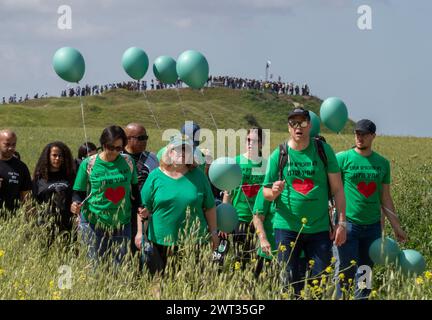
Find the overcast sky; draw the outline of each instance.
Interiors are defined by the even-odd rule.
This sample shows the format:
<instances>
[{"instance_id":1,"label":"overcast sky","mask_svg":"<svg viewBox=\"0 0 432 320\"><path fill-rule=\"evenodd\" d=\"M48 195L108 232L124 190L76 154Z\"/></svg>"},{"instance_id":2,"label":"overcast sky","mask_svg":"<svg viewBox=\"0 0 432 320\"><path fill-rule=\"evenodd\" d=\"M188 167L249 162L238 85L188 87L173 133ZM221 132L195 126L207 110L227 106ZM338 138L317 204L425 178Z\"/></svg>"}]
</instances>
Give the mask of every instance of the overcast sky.
<instances>
[{"instance_id":1,"label":"overcast sky","mask_svg":"<svg viewBox=\"0 0 432 320\"><path fill-rule=\"evenodd\" d=\"M67 85L52 70L52 57L57 48L71 46L80 50L86 60L86 72L82 83L101 84L129 79L121 66L121 57L124 51L131 46L141 47L147 52L151 63L160 55L170 55L176 59L181 52L190 49L201 51L208 58L211 75L227 75L260 79L264 77L266 60L271 60L270 72L276 78L301 84L308 83L313 94L322 98L337 96L346 101L351 119L369 118L376 122L380 134L425 136L432 137L432 130L429 125L432 109L430 93L432 66L432 0L377 0L373 1L323 0L162 0L154 1L72 0L0 0L0 97L16 94L21 95L47 92L57 96ZM60 16L57 12L60 5L69 5L72 10L72 30L61 30L56 26ZM369 5L372 10L372 30L360 30L357 23L360 15L357 10L360 5ZM154 77L150 67L145 78Z\"/></svg>"}]
</instances>

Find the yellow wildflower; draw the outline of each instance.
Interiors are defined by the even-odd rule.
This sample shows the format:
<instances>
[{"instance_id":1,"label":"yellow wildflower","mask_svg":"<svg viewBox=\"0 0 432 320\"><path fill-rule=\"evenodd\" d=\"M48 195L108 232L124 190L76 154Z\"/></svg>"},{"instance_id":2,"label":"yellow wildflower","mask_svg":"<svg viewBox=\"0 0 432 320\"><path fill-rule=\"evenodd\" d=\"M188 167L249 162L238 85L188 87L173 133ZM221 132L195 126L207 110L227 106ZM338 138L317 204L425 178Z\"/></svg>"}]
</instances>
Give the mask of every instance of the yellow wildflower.
<instances>
[{"instance_id":1,"label":"yellow wildflower","mask_svg":"<svg viewBox=\"0 0 432 320\"><path fill-rule=\"evenodd\" d=\"M333 256L331 259L331 263L333 264L336 263L336 257Z\"/></svg>"},{"instance_id":2,"label":"yellow wildflower","mask_svg":"<svg viewBox=\"0 0 432 320\"><path fill-rule=\"evenodd\" d=\"M280 245L280 247L279 247L281 252L285 252L287 250L285 245Z\"/></svg>"},{"instance_id":3,"label":"yellow wildflower","mask_svg":"<svg viewBox=\"0 0 432 320\"><path fill-rule=\"evenodd\" d=\"M241 263L237 261L236 263L235 261L235 270L239 270L241 267Z\"/></svg>"},{"instance_id":4,"label":"yellow wildflower","mask_svg":"<svg viewBox=\"0 0 432 320\"><path fill-rule=\"evenodd\" d=\"M327 279L325 275L324 274L321 278L321 285L325 285L327 281Z\"/></svg>"},{"instance_id":5,"label":"yellow wildflower","mask_svg":"<svg viewBox=\"0 0 432 320\"><path fill-rule=\"evenodd\" d=\"M295 242L291 241L290 243L290 247L293 248L295 247Z\"/></svg>"},{"instance_id":6,"label":"yellow wildflower","mask_svg":"<svg viewBox=\"0 0 432 320\"><path fill-rule=\"evenodd\" d=\"M254 258L252 258L251 261L252 263L256 263L254 262L258 261Z\"/></svg>"},{"instance_id":7,"label":"yellow wildflower","mask_svg":"<svg viewBox=\"0 0 432 320\"><path fill-rule=\"evenodd\" d=\"M312 258L310 261L309 259L309 266L312 267L314 266L315 262Z\"/></svg>"},{"instance_id":8,"label":"yellow wildflower","mask_svg":"<svg viewBox=\"0 0 432 320\"><path fill-rule=\"evenodd\" d=\"M5 251L4 250L0 250L0 257L3 257L5 253Z\"/></svg>"},{"instance_id":9,"label":"yellow wildflower","mask_svg":"<svg viewBox=\"0 0 432 320\"><path fill-rule=\"evenodd\" d=\"M370 295L371 298L373 298L377 297L377 291L375 290L373 290Z\"/></svg>"},{"instance_id":10,"label":"yellow wildflower","mask_svg":"<svg viewBox=\"0 0 432 320\"><path fill-rule=\"evenodd\" d=\"M339 276L338 276L341 281L342 281L346 278L345 277L344 273L340 273Z\"/></svg>"},{"instance_id":11,"label":"yellow wildflower","mask_svg":"<svg viewBox=\"0 0 432 320\"><path fill-rule=\"evenodd\" d=\"M54 288L54 282L52 279L49 283L49 288L52 289Z\"/></svg>"},{"instance_id":12,"label":"yellow wildflower","mask_svg":"<svg viewBox=\"0 0 432 320\"><path fill-rule=\"evenodd\" d=\"M306 225L308 221L306 217L303 217L301 221L303 225Z\"/></svg>"},{"instance_id":13,"label":"yellow wildflower","mask_svg":"<svg viewBox=\"0 0 432 320\"><path fill-rule=\"evenodd\" d=\"M313 292L316 296L317 297L323 292L322 288L321 288L318 286L314 286L313 291Z\"/></svg>"},{"instance_id":14,"label":"yellow wildflower","mask_svg":"<svg viewBox=\"0 0 432 320\"><path fill-rule=\"evenodd\" d=\"M55 300L60 300L61 298L61 292L59 291L55 291L53 294L52 299Z\"/></svg>"},{"instance_id":15,"label":"yellow wildflower","mask_svg":"<svg viewBox=\"0 0 432 320\"><path fill-rule=\"evenodd\" d=\"M420 275L420 277L417 277L416 280L416 284L420 285L424 283L423 279Z\"/></svg>"},{"instance_id":16,"label":"yellow wildflower","mask_svg":"<svg viewBox=\"0 0 432 320\"><path fill-rule=\"evenodd\" d=\"M350 264L351 262L351 266L352 264L353 266L357 264L358 263L354 260L351 260Z\"/></svg>"},{"instance_id":17,"label":"yellow wildflower","mask_svg":"<svg viewBox=\"0 0 432 320\"><path fill-rule=\"evenodd\" d=\"M428 271L426 271L425 274L425 278L429 280L432 279L432 272Z\"/></svg>"},{"instance_id":18,"label":"yellow wildflower","mask_svg":"<svg viewBox=\"0 0 432 320\"><path fill-rule=\"evenodd\" d=\"M287 300L289 297L288 293L284 293L286 292L282 293L281 297L282 295L282 299L283 299Z\"/></svg>"},{"instance_id":19,"label":"yellow wildflower","mask_svg":"<svg viewBox=\"0 0 432 320\"><path fill-rule=\"evenodd\" d=\"M315 279L315 280L312 281L312 284L316 286L317 284L318 286L319 281Z\"/></svg>"},{"instance_id":20,"label":"yellow wildflower","mask_svg":"<svg viewBox=\"0 0 432 320\"><path fill-rule=\"evenodd\" d=\"M324 270L328 273L331 273L333 270L334 269L330 266L329 266Z\"/></svg>"}]
</instances>

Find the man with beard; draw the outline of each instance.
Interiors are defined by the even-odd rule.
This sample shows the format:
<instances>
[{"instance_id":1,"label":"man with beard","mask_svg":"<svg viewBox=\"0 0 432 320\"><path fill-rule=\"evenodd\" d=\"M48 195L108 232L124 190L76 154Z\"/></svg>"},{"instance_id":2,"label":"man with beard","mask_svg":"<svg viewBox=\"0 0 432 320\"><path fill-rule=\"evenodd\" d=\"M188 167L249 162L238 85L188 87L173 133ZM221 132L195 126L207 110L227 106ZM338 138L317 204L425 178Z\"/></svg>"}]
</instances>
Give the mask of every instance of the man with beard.
<instances>
[{"instance_id":1,"label":"man with beard","mask_svg":"<svg viewBox=\"0 0 432 320\"><path fill-rule=\"evenodd\" d=\"M407 240L407 236L401 227L400 222L396 214L390 191L390 162L371 148L376 135L376 125L367 118L356 122L355 133L355 146L351 149L338 153L337 158L341 172L346 196L347 239L346 243L337 248L339 264L339 269L343 271L347 279L359 278L358 266L366 265L372 268L373 263L368 254L370 245L381 236L383 225L382 212L389 219L397 240L403 242ZM364 299L369 296L370 288L364 288L355 280L356 287L355 294L356 299ZM342 288L347 286L345 280ZM351 266L351 261L355 261L356 263Z\"/></svg>"}]
</instances>

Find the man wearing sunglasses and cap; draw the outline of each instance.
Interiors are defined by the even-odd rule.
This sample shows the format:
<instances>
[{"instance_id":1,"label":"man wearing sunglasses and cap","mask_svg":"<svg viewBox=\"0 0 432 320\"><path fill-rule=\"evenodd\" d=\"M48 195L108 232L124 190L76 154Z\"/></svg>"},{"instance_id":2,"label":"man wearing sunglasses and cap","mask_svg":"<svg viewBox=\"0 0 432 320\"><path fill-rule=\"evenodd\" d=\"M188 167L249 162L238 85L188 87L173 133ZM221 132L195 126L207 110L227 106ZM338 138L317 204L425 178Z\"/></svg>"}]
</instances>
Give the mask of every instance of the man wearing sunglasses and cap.
<instances>
[{"instance_id":1,"label":"man wearing sunglasses and cap","mask_svg":"<svg viewBox=\"0 0 432 320\"><path fill-rule=\"evenodd\" d=\"M380 238L384 221L382 213L389 219L397 240L402 242L406 241L407 237L401 226L395 210L390 192L390 162L371 148L376 135L376 125L367 118L356 122L355 132L355 145L352 149L338 153L337 158L342 175L347 202L347 242L338 248L339 264L339 269L344 271L347 279L353 279L358 277L357 266L367 265L372 268L373 264L369 256L369 248L373 241ZM370 292L370 288L361 288L356 280L355 298L367 298ZM352 261L356 261L356 266L349 268Z\"/></svg>"},{"instance_id":2,"label":"man wearing sunglasses and cap","mask_svg":"<svg viewBox=\"0 0 432 320\"><path fill-rule=\"evenodd\" d=\"M144 126L138 123L130 123L125 127L125 131L127 138L127 144L124 152L132 157L135 161L137 169L139 192L141 190L150 172L159 166L159 162L155 154L146 150L147 146L147 142L149 137ZM137 208L132 208L131 227L132 234L135 235L137 230ZM134 241L132 239L131 248L133 255L137 250Z\"/></svg>"},{"instance_id":3,"label":"man wearing sunglasses and cap","mask_svg":"<svg viewBox=\"0 0 432 320\"><path fill-rule=\"evenodd\" d=\"M315 139L310 137L311 124L309 112L302 108L296 108L288 114L288 127L290 135L289 141L284 145L279 146L270 156L264 181L264 197L269 201L274 201L275 207L275 213L273 224L276 245L279 249L278 256L278 261L287 263L282 273L282 279L285 284L293 283L296 294L300 293L304 284L299 268L300 251L304 251L307 261L309 261L310 277L316 276L322 272L331 264L332 248L332 239L337 247L342 245L346 240L345 219L345 197L340 172L334 152L328 144L321 142L321 151L325 153L327 166L321 158L318 143ZM339 223L333 231L329 220L328 207L329 194L334 195ZM286 152L287 160L284 165L280 164L280 152ZM279 172L279 164L282 168Z\"/></svg>"}]
</instances>

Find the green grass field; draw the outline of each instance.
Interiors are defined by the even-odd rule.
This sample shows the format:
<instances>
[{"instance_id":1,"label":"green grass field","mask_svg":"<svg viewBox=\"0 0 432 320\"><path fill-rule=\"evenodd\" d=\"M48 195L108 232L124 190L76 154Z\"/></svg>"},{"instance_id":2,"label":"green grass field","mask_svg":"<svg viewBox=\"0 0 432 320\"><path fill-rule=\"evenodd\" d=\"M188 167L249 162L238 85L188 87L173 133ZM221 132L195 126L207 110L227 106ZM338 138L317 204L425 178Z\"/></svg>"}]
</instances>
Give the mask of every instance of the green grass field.
<instances>
[{"instance_id":1,"label":"green grass field","mask_svg":"<svg viewBox=\"0 0 432 320\"><path fill-rule=\"evenodd\" d=\"M260 280L255 281L252 275L253 261L244 272L236 268L231 251L221 274L210 262L211 250L206 248L196 264L192 246L185 244L177 270L168 269L166 277L150 279L147 274L137 276L137 260L130 261L117 271L101 266L94 273L85 256L85 249L76 243L66 245L58 240L49 250L45 245L46 228L36 226L32 220L25 217L25 208L9 220L0 220L0 299L229 299L290 299L294 297L289 293L281 293L274 264L267 269ZM163 129L180 127L184 119L183 107L187 117L200 123L202 127L215 128L208 114L211 109L218 128L248 128L246 116L251 113L260 125L271 130L271 150L287 138L286 127L286 116L294 101L310 107L317 113L320 102L317 98L287 97L278 97L266 94L219 89L208 89L202 95L199 91L180 90L181 104L175 90L148 93L148 99ZM391 137L381 136L375 139L375 150L391 160L392 170L392 193L396 208L410 240L402 247L421 251L427 262L427 271L432 269L432 138ZM84 139L78 99L50 99L31 101L25 105L0 106L0 126L14 129L18 135L17 149L32 171L44 145L50 141L61 140L70 146L74 154ZM108 93L100 97L85 98L89 141L97 142L103 127L109 124L125 125L128 121L141 121L147 126L150 139L147 149L157 152L164 144L161 137L163 130L159 130L150 118L146 101L142 94L121 91ZM432 299L432 274L428 273L416 278L405 278L392 266L374 268L373 299ZM350 148L353 144L352 125L350 121L344 134L338 135L322 131L336 152ZM305 298L314 298L317 292L321 292L321 298L332 299L334 286L330 283L319 282L316 289L310 288L305 293ZM72 289L60 290L57 285L62 278L58 268L63 265L70 266L72 273ZM386 232L391 237L391 231L387 225Z\"/></svg>"}]
</instances>

